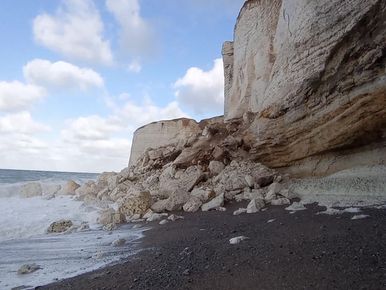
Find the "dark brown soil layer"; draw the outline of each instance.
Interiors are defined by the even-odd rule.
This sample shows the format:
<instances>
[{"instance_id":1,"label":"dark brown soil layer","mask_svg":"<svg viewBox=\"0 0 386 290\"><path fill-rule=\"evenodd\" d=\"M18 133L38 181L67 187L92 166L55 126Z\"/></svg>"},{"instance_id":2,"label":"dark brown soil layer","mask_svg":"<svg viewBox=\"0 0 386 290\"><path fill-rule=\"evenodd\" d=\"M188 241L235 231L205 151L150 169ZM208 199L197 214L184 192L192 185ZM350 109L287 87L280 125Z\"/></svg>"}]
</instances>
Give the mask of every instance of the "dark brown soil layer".
<instances>
[{"instance_id":1,"label":"dark brown soil layer","mask_svg":"<svg viewBox=\"0 0 386 290\"><path fill-rule=\"evenodd\" d=\"M363 212L371 216L365 219L351 220L352 214L347 213L337 216L315 215L322 209L311 205L308 210L291 214L282 207L270 207L267 211L255 214L232 215L233 210L238 208L241 204L230 204L226 212L217 212L185 214L185 220L169 223L163 226L155 224L153 229L147 232L142 244L146 249L122 264L109 267L37 289L212 289L386 289L386 210L367 209ZM229 245L229 238L242 235L250 238L237 245ZM276 219L271 223L266 222L271 219Z\"/></svg>"}]
</instances>

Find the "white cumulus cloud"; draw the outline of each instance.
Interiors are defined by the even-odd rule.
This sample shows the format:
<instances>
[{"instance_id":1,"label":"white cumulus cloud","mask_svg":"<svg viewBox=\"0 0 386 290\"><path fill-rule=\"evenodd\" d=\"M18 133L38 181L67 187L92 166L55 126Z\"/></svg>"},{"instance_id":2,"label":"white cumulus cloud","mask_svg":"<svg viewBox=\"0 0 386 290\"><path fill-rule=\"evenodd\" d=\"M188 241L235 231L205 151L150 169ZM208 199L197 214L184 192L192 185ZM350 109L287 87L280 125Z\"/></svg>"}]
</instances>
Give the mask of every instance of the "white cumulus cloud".
<instances>
[{"instance_id":1,"label":"white cumulus cloud","mask_svg":"<svg viewBox=\"0 0 386 290\"><path fill-rule=\"evenodd\" d=\"M111 118L106 119L101 117L97 115L91 115L93 116L82 117L72 120L67 121L67 126L62 132L62 136L65 140L69 141L74 140L105 140L109 138L111 134L118 131L122 129L122 125L118 121Z\"/></svg>"},{"instance_id":2,"label":"white cumulus cloud","mask_svg":"<svg viewBox=\"0 0 386 290\"><path fill-rule=\"evenodd\" d=\"M31 106L35 102L41 100L46 94L45 89L39 86L32 84L25 84L21 82L17 81L5 82L7 81L0 81L0 111L15 111L25 109Z\"/></svg>"},{"instance_id":3,"label":"white cumulus cloud","mask_svg":"<svg viewBox=\"0 0 386 290\"><path fill-rule=\"evenodd\" d=\"M223 113L224 93L224 83L223 64L222 59L216 59L213 66L208 72L196 67L189 68L183 77L177 80L173 85L173 86L177 100L182 106L193 110L196 114L215 113Z\"/></svg>"},{"instance_id":4,"label":"white cumulus cloud","mask_svg":"<svg viewBox=\"0 0 386 290\"><path fill-rule=\"evenodd\" d=\"M153 52L155 45L155 35L150 23L143 18L140 13L140 5L139 0L106 0L107 9L111 12L119 24L121 29L119 39L122 50L126 52L130 56L135 58L140 57L147 56Z\"/></svg>"},{"instance_id":5,"label":"white cumulus cloud","mask_svg":"<svg viewBox=\"0 0 386 290\"><path fill-rule=\"evenodd\" d=\"M92 63L109 64L113 63L113 57L109 41L105 39L103 35L104 29L104 25L93 1L89 0L65 0L58 9L55 14L51 15L46 13L41 14L36 17L33 22L33 31L35 40L40 44L52 50L72 59L76 59Z\"/></svg>"},{"instance_id":6,"label":"white cumulus cloud","mask_svg":"<svg viewBox=\"0 0 386 290\"><path fill-rule=\"evenodd\" d=\"M0 133L4 134L5 133L17 134L18 133L23 134L27 134L31 135L36 133L48 131L50 130L49 126L34 121L30 113L26 111L10 114L0 117Z\"/></svg>"},{"instance_id":7,"label":"white cumulus cloud","mask_svg":"<svg viewBox=\"0 0 386 290\"><path fill-rule=\"evenodd\" d=\"M23 68L24 78L30 83L49 88L71 89L72 88L84 90L94 87L98 87L100 88L104 86L104 82L102 77L98 73L91 69L87 68L81 68L72 64L63 61L53 62L41 59L34 59L26 64Z\"/></svg>"}]
</instances>

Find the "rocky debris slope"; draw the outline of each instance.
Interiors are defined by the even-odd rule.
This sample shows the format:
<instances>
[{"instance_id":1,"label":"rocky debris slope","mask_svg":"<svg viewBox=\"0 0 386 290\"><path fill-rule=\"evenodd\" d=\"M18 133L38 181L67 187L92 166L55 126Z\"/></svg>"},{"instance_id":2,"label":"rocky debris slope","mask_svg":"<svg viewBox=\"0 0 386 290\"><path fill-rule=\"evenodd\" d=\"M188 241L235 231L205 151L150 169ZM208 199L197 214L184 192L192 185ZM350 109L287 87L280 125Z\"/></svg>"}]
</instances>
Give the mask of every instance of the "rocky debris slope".
<instances>
[{"instance_id":1,"label":"rocky debris slope","mask_svg":"<svg viewBox=\"0 0 386 290\"><path fill-rule=\"evenodd\" d=\"M189 212L215 210L225 210L224 206L230 201L250 201L248 206L242 213L255 213L269 205L282 205L289 204L296 196L288 191L288 177L259 163L248 159L248 146L245 140L238 136L243 127L241 122L224 123L207 120L205 126L187 143L169 144L156 148L150 148L137 158L136 164L123 170L119 173L103 173L95 183L91 181L76 190L76 197L88 203L100 205L104 203L106 209L102 211L99 221L107 229L113 229L116 225L129 221L145 221L152 222L162 220L161 224L178 219L178 216L171 216L166 220L169 212L182 211Z\"/></svg>"}]
</instances>

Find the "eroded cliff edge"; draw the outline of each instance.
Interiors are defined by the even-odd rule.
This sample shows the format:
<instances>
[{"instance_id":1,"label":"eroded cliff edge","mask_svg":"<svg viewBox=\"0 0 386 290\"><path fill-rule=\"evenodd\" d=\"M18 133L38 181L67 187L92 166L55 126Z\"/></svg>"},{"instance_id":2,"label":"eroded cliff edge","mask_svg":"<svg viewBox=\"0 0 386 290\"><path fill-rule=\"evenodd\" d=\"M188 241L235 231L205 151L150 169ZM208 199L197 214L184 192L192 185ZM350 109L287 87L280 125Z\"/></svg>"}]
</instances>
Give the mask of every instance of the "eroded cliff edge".
<instances>
[{"instance_id":1,"label":"eroded cliff edge","mask_svg":"<svg viewBox=\"0 0 386 290\"><path fill-rule=\"evenodd\" d=\"M225 120L229 122L251 111L255 115L248 132L253 158L271 167L287 167L288 172L298 175L323 175L360 165L385 164L386 154L385 148L386 102L386 2L374 0L367 1L355 0L312 1L270 0L250 0L245 2L239 16L235 29L234 41L225 43L223 49L225 76Z\"/></svg>"}]
</instances>

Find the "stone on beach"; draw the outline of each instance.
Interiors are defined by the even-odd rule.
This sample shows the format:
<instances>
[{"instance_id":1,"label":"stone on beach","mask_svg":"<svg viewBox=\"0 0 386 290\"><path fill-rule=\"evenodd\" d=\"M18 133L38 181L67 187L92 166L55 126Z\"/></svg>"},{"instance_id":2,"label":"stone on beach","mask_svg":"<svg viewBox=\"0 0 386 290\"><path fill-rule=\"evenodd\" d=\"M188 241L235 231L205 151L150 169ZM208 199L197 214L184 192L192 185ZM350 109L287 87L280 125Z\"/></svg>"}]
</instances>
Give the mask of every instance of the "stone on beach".
<instances>
[{"instance_id":1,"label":"stone on beach","mask_svg":"<svg viewBox=\"0 0 386 290\"><path fill-rule=\"evenodd\" d=\"M300 202L293 202L295 203L291 203L293 204L285 208L288 212L289 211L293 212L300 211L308 209Z\"/></svg>"},{"instance_id":2,"label":"stone on beach","mask_svg":"<svg viewBox=\"0 0 386 290\"><path fill-rule=\"evenodd\" d=\"M199 210L203 203L198 197L192 196L191 196L188 201L184 204L183 209L186 212L196 212Z\"/></svg>"},{"instance_id":3,"label":"stone on beach","mask_svg":"<svg viewBox=\"0 0 386 290\"><path fill-rule=\"evenodd\" d=\"M126 239L121 238L119 239L118 239L114 241L113 241L111 245L115 247L120 247L125 245L126 243Z\"/></svg>"},{"instance_id":4,"label":"stone on beach","mask_svg":"<svg viewBox=\"0 0 386 290\"><path fill-rule=\"evenodd\" d=\"M243 213L246 213L247 211L247 209L245 208L240 208L232 213L234 214L232 215L236 215L234 216L239 215Z\"/></svg>"},{"instance_id":5,"label":"stone on beach","mask_svg":"<svg viewBox=\"0 0 386 290\"><path fill-rule=\"evenodd\" d=\"M288 205L292 202L289 199L285 198L279 198L275 200L271 200L271 205L275 206Z\"/></svg>"},{"instance_id":6,"label":"stone on beach","mask_svg":"<svg viewBox=\"0 0 386 290\"><path fill-rule=\"evenodd\" d=\"M249 214L253 213L257 213L257 212L261 211L261 209L265 207L265 203L263 199L252 199L248 205L247 208L246 212Z\"/></svg>"},{"instance_id":7,"label":"stone on beach","mask_svg":"<svg viewBox=\"0 0 386 290\"><path fill-rule=\"evenodd\" d=\"M64 185L63 185L61 189L58 193L60 195L74 195L76 194L76 190L81 186L79 184L72 180L70 180Z\"/></svg>"},{"instance_id":8,"label":"stone on beach","mask_svg":"<svg viewBox=\"0 0 386 290\"><path fill-rule=\"evenodd\" d=\"M240 236L232 238L229 241L229 243L233 245L238 244L243 241L249 239L248 237L244 236Z\"/></svg>"},{"instance_id":9,"label":"stone on beach","mask_svg":"<svg viewBox=\"0 0 386 290\"><path fill-rule=\"evenodd\" d=\"M137 214L141 215L145 214L148 209L150 208L152 199L149 192L145 191L141 192L140 192L135 196L129 196L122 198L119 202L118 211L123 214L127 216L131 216Z\"/></svg>"},{"instance_id":10,"label":"stone on beach","mask_svg":"<svg viewBox=\"0 0 386 290\"><path fill-rule=\"evenodd\" d=\"M40 266L34 263L32 264L25 264L20 267L17 272L19 275L23 275L32 273L40 269L43 269Z\"/></svg>"},{"instance_id":11,"label":"stone on beach","mask_svg":"<svg viewBox=\"0 0 386 290\"><path fill-rule=\"evenodd\" d=\"M61 220L51 223L47 230L48 233L63 233L67 231L73 227L73 222L70 220Z\"/></svg>"},{"instance_id":12,"label":"stone on beach","mask_svg":"<svg viewBox=\"0 0 386 290\"><path fill-rule=\"evenodd\" d=\"M203 204L201 208L203 212L204 211L208 211L211 210L216 209L223 206L224 202L224 193L221 194L213 199L207 203Z\"/></svg>"}]
</instances>

